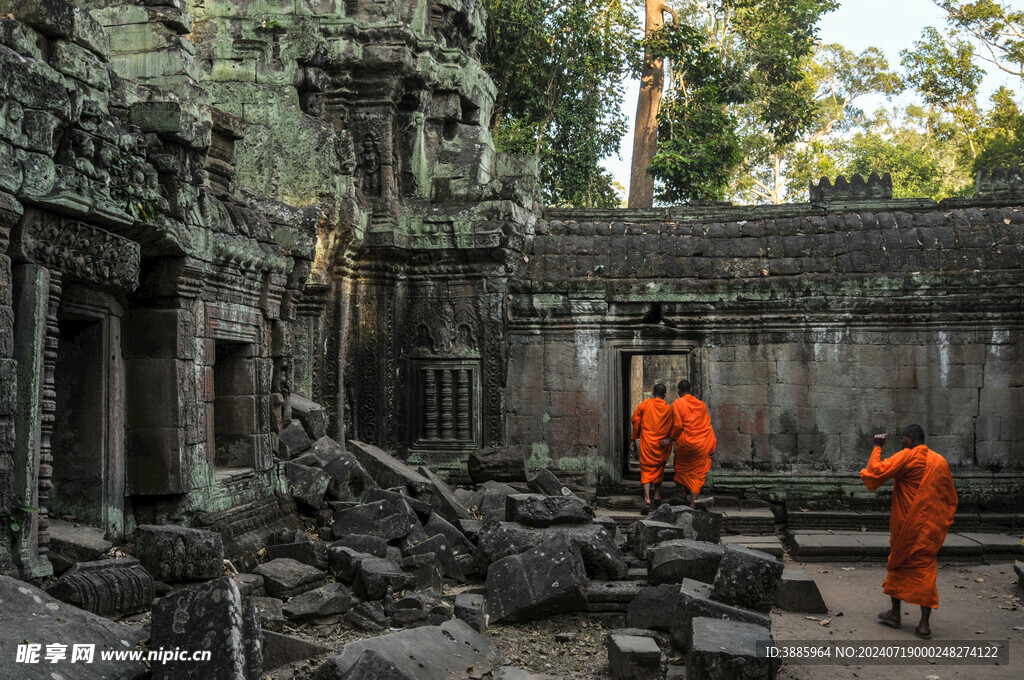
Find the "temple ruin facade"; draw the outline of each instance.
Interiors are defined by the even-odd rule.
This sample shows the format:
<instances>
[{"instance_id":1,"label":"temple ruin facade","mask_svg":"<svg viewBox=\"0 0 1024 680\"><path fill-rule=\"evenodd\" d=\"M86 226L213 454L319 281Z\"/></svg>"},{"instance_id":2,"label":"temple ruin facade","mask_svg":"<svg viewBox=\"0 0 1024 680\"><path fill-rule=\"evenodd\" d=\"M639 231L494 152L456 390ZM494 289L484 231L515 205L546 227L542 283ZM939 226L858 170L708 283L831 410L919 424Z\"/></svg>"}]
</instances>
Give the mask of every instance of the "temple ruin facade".
<instances>
[{"instance_id":1,"label":"temple ruin facade","mask_svg":"<svg viewBox=\"0 0 1024 680\"><path fill-rule=\"evenodd\" d=\"M280 436L299 397L323 406L330 436L375 445L406 461L462 479L471 452L511 448L532 468L549 467L586 485L614 484L629 475L627 416L649 368L666 380L689 379L710 409L719 444L711 486L754 497L868 507L857 473L870 453L872 434L919 422L953 468L964 510L1006 510L1024 499L1024 176L1016 169L981 173L973 198L895 200L887 177L824 180L812 188L810 202L780 206L694 205L646 210L561 210L541 206L538 159L497 153L489 129L496 89L479 62L487 16L477 0L0 0L0 573L32 578L50 575L50 522L71 521L120 540L141 524L175 524L216 529L236 553L250 548L275 527L293 526Z\"/></svg>"}]
</instances>

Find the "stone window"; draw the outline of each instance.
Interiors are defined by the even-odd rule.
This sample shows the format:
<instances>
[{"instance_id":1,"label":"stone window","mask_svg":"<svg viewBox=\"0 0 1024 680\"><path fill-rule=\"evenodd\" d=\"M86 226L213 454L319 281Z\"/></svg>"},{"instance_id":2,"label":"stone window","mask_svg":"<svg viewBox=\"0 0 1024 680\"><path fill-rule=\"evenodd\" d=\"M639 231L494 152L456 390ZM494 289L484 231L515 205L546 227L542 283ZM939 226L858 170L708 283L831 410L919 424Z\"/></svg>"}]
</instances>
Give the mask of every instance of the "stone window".
<instances>
[{"instance_id":1,"label":"stone window","mask_svg":"<svg viewBox=\"0 0 1024 680\"><path fill-rule=\"evenodd\" d=\"M256 369L253 354L253 345L249 344L217 340L215 344L216 357L214 367L214 412L215 464L217 468L253 468L257 450L257 416Z\"/></svg>"},{"instance_id":2,"label":"stone window","mask_svg":"<svg viewBox=\"0 0 1024 680\"><path fill-rule=\"evenodd\" d=\"M421 360L413 362L412 369L413 385L411 448L460 451L478 449L480 437L480 409L479 360Z\"/></svg>"}]
</instances>

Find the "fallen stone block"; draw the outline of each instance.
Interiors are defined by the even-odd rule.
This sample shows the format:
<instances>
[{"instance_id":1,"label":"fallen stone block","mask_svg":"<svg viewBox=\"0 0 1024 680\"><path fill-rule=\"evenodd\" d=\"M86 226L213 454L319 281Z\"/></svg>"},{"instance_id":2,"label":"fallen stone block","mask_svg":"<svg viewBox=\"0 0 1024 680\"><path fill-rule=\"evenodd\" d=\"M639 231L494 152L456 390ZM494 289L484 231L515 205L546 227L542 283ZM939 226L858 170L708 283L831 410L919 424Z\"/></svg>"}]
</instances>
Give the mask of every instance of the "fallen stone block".
<instances>
[{"instance_id":1,"label":"fallen stone block","mask_svg":"<svg viewBox=\"0 0 1024 680\"><path fill-rule=\"evenodd\" d=\"M353 588L360 597L367 600L378 600L384 598L389 590L397 592L405 589L415 584L415 577L404 572L399 565L387 559L372 557L366 557L359 562L355 578L353 582Z\"/></svg>"},{"instance_id":2,"label":"fallen stone block","mask_svg":"<svg viewBox=\"0 0 1024 680\"><path fill-rule=\"evenodd\" d=\"M666 541L688 539L693 540L694 534L691 529L677 526L664 522L648 519L639 521L632 527L632 552L642 560L647 561L647 550L657 544Z\"/></svg>"},{"instance_id":3,"label":"fallen stone block","mask_svg":"<svg viewBox=\"0 0 1024 680\"><path fill-rule=\"evenodd\" d=\"M255 607L258 614L262 629L273 631L279 631L283 630L286 620L283 611L283 601L277 598L262 596L257 596L249 598Z\"/></svg>"},{"instance_id":4,"label":"fallen stone block","mask_svg":"<svg viewBox=\"0 0 1024 680\"><path fill-rule=\"evenodd\" d=\"M525 449L518 447L484 449L470 453L467 463L467 471L474 484L480 484L488 481L505 482L525 482L527 478L527 470Z\"/></svg>"},{"instance_id":5,"label":"fallen stone block","mask_svg":"<svg viewBox=\"0 0 1024 680\"><path fill-rule=\"evenodd\" d=\"M770 555L731 544L724 549L720 565L712 586L711 597L717 601L737 606L742 606L765 613L769 612L775 600L784 568L782 563Z\"/></svg>"},{"instance_id":6,"label":"fallen stone block","mask_svg":"<svg viewBox=\"0 0 1024 680\"><path fill-rule=\"evenodd\" d=\"M461 620L455 619L438 626L426 626L348 643L340 654L331 658L313 673L313 680L351 680L355 677L364 680L379 678L383 680L450 680L454 678L468 678L471 672L479 678L498 665L499 657L487 640ZM358 675L352 675L364 661L367 653L373 653L373 673L359 671ZM376 658L388 664L383 666Z\"/></svg>"},{"instance_id":7,"label":"fallen stone block","mask_svg":"<svg viewBox=\"0 0 1024 680\"><path fill-rule=\"evenodd\" d=\"M628 568L610 533L600 525L561 525L540 529L531 529L517 523L505 522L489 523L478 535L476 551L474 555L474 564L478 572L484 573L491 563L507 556L521 553L555 536L568 536L580 550L588 577L615 581L626 577Z\"/></svg>"},{"instance_id":8,"label":"fallen stone block","mask_svg":"<svg viewBox=\"0 0 1024 680\"><path fill-rule=\"evenodd\" d=\"M327 412L321 405L295 393L291 393L288 398L293 418L298 420L303 426L311 440L318 440L326 435L329 420Z\"/></svg>"},{"instance_id":9,"label":"fallen stone block","mask_svg":"<svg viewBox=\"0 0 1024 680\"><path fill-rule=\"evenodd\" d=\"M521 493L512 487L500 482L488 481L479 486L476 492L469 502L469 507L475 507L485 522L494 521L504 521L506 517L506 498L510 495Z\"/></svg>"},{"instance_id":10,"label":"fallen stone block","mask_svg":"<svg viewBox=\"0 0 1024 680\"><path fill-rule=\"evenodd\" d=\"M113 547L112 543L104 538L104 531L94 527L82 526L76 527L73 523L51 518L48 533L50 541L47 556L53 566L55 575L80 562L88 562L100 560L103 555Z\"/></svg>"},{"instance_id":11,"label":"fallen stone block","mask_svg":"<svg viewBox=\"0 0 1024 680\"><path fill-rule=\"evenodd\" d=\"M335 537L341 537L352 533L379 537L389 541L400 539L407 535L413 528L420 526L419 521L408 503L401 500L383 499L335 512L332 533Z\"/></svg>"},{"instance_id":12,"label":"fallen stone block","mask_svg":"<svg viewBox=\"0 0 1024 680\"><path fill-rule=\"evenodd\" d=\"M643 587L641 583L634 581L590 581L587 587L587 610L591 612L619 612L626 613L630 602L634 600Z\"/></svg>"},{"instance_id":13,"label":"fallen stone block","mask_svg":"<svg viewBox=\"0 0 1024 680\"><path fill-rule=\"evenodd\" d=\"M265 671L273 670L288 665L335 653L334 649L296 637L273 631L264 630L262 634L263 638L263 666Z\"/></svg>"},{"instance_id":14,"label":"fallen stone block","mask_svg":"<svg viewBox=\"0 0 1024 680\"><path fill-rule=\"evenodd\" d=\"M828 612L828 608L823 599L816 583L804 570L790 569L783 569L782 578L774 603L776 607L785 611L824 614Z\"/></svg>"},{"instance_id":15,"label":"fallen stone block","mask_svg":"<svg viewBox=\"0 0 1024 680\"><path fill-rule=\"evenodd\" d=\"M230 575L236 582L243 597L256 596L261 596L265 594L264 581L262 577L257 574L241 573Z\"/></svg>"},{"instance_id":16,"label":"fallen stone block","mask_svg":"<svg viewBox=\"0 0 1024 680\"><path fill-rule=\"evenodd\" d=\"M361 442L350 440L348 444L348 448L378 486L384 488L403 486L409 489L411 495L417 498L428 498L432 490L432 486L429 481L416 471L377 447Z\"/></svg>"},{"instance_id":17,"label":"fallen stone block","mask_svg":"<svg viewBox=\"0 0 1024 680\"><path fill-rule=\"evenodd\" d=\"M686 579L678 588L674 609L671 613L672 624L670 634L673 646L684 651L688 651L693 619L700 617L723 619L742 622L769 628L771 623L770 617L766 614L716 601L711 598L711 585Z\"/></svg>"},{"instance_id":18,"label":"fallen stone block","mask_svg":"<svg viewBox=\"0 0 1024 680\"><path fill-rule=\"evenodd\" d=\"M437 561L441 568L444 576L459 581L465 581L465 575L457 558L448 545L448 540L442 535L438 534L410 547L405 551L407 556L431 553L435 554Z\"/></svg>"},{"instance_id":19,"label":"fallen stone block","mask_svg":"<svg viewBox=\"0 0 1024 680\"><path fill-rule=\"evenodd\" d=\"M549 496L568 496L572 495L572 491L566 486L562 484L552 472L545 468L541 468L528 482L530 489L536 493Z\"/></svg>"},{"instance_id":20,"label":"fallen stone block","mask_svg":"<svg viewBox=\"0 0 1024 680\"><path fill-rule=\"evenodd\" d=\"M21 680L50 680L52 671L43 659L47 642L96 644L93 663L76 663L74 680L134 680L149 673L143 661L121 660L105 660L103 652L121 652L133 650L147 635L144 630L111 622L99 616L60 601L29 584L6 576L0 576L0 656L4 661L3 669L0 673L3 677ZM17 645L27 641L42 644L39 664L15 664Z\"/></svg>"},{"instance_id":21,"label":"fallen stone block","mask_svg":"<svg viewBox=\"0 0 1024 680\"><path fill-rule=\"evenodd\" d=\"M421 466L418 471L431 483L432 491L429 504L450 523L462 519L471 519L469 512L463 504L457 498L452 489L447 483L426 467Z\"/></svg>"},{"instance_id":22,"label":"fallen stone block","mask_svg":"<svg viewBox=\"0 0 1024 680\"><path fill-rule=\"evenodd\" d=\"M135 558L124 558L77 563L45 590L49 595L74 606L102 616L122 616L149 610L154 598L154 580Z\"/></svg>"},{"instance_id":23,"label":"fallen stone block","mask_svg":"<svg viewBox=\"0 0 1024 680\"><path fill-rule=\"evenodd\" d=\"M647 550L648 580L653 585L668 583L681 583L684 578L710 583L714 581L724 550L723 545L685 539L679 539L656 544Z\"/></svg>"},{"instance_id":24,"label":"fallen stone block","mask_svg":"<svg viewBox=\"0 0 1024 680\"><path fill-rule=\"evenodd\" d=\"M387 556L387 541L379 536L373 536L361 534L350 534L342 537L330 544L330 548L339 547L347 547L361 553L383 558Z\"/></svg>"},{"instance_id":25,"label":"fallen stone block","mask_svg":"<svg viewBox=\"0 0 1024 680\"><path fill-rule=\"evenodd\" d=\"M384 489L376 488L367 492L363 502L368 503L379 501L386 501L392 504L396 511L407 506L411 509L420 521L426 521L435 511L434 507L428 502L411 497L404 492L404 487L399 487L395 489Z\"/></svg>"},{"instance_id":26,"label":"fallen stone block","mask_svg":"<svg viewBox=\"0 0 1024 680\"><path fill-rule=\"evenodd\" d=\"M288 619L302 620L311 618L324 617L336 614L343 614L352 608L352 599L348 589L341 583L329 583L291 598L283 605L283 613Z\"/></svg>"},{"instance_id":27,"label":"fallen stone block","mask_svg":"<svg viewBox=\"0 0 1024 680\"><path fill-rule=\"evenodd\" d=\"M635 680L660 678L661 651L654 639L646 637L613 634L609 636L608 646L609 656L609 669L613 680Z\"/></svg>"},{"instance_id":28,"label":"fallen stone block","mask_svg":"<svg viewBox=\"0 0 1024 680\"><path fill-rule=\"evenodd\" d=\"M626 625L630 627L667 632L671 631L674 624L676 602L679 596L679 586L672 584L657 585L642 588L628 605L626 612Z\"/></svg>"},{"instance_id":29,"label":"fallen stone block","mask_svg":"<svg viewBox=\"0 0 1024 680\"><path fill-rule=\"evenodd\" d=\"M161 598L153 608L149 649L185 649L194 652L211 651L211 658L200 666L191 659L184 661L171 660L153 666L153 680L175 680L193 678L234 678L241 680L259 680L262 676L262 636L260 632L259 617L254 604L243 600L234 581L228 577L221 577L197 587L178 591Z\"/></svg>"},{"instance_id":30,"label":"fallen stone block","mask_svg":"<svg viewBox=\"0 0 1024 680\"><path fill-rule=\"evenodd\" d=\"M299 465L293 462L289 462L284 465L290 494L302 507L313 510L318 510L323 504L330 478L323 470L313 467Z\"/></svg>"},{"instance_id":31,"label":"fallen stone block","mask_svg":"<svg viewBox=\"0 0 1024 680\"><path fill-rule=\"evenodd\" d=\"M456 618L465 622L474 630L480 633L484 633L488 629L489 619L487 612L486 596L479 594L461 593L456 596L454 604L454 614Z\"/></svg>"},{"instance_id":32,"label":"fallen stone block","mask_svg":"<svg viewBox=\"0 0 1024 680\"><path fill-rule=\"evenodd\" d=\"M485 525L485 522L481 520L461 520L453 524L461 532L471 541L476 541L480 533L483 529Z\"/></svg>"},{"instance_id":33,"label":"fallen stone block","mask_svg":"<svg viewBox=\"0 0 1024 680\"><path fill-rule=\"evenodd\" d=\"M372 632L388 630L389 623L382 606L380 602L365 602L355 605L345 616L345 620L358 629L367 632Z\"/></svg>"},{"instance_id":34,"label":"fallen stone block","mask_svg":"<svg viewBox=\"0 0 1024 680\"><path fill-rule=\"evenodd\" d=\"M305 541L301 542L270 545L266 546L266 559L270 561L281 558L286 558L307 564L321 570L326 570L328 566L327 553L327 546L320 542Z\"/></svg>"},{"instance_id":35,"label":"fallen stone block","mask_svg":"<svg viewBox=\"0 0 1024 680\"><path fill-rule=\"evenodd\" d=\"M722 513L692 509L684 505L675 505L663 504L647 518L652 521L663 522L686 529L688 534L685 538L714 543L720 542L723 517Z\"/></svg>"},{"instance_id":36,"label":"fallen stone block","mask_svg":"<svg viewBox=\"0 0 1024 680\"><path fill-rule=\"evenodd\" d=\"M779 669L777 660L758 655L758 646L773 641L769 627L742 622L713 618L698 617L693 620L691 643L686 658L687 677L705 680L773 679Z\"/></svg>"},{"instance_id":37,"label":"fallen stone block","mask_svg":"<svg viewBox=\"0 0 1024 680\"><path fill-rule=\"evenodd\" d=\"M328 550L329 569L339 581L352 585L358 573L360 563L365 559L377 556L357 551L348 547L332 545Z\"/></svg>"},{"instance_id":38,"label":"fallen stone block","mask_svg":"<svg viewBox=\"0 0 1024 680\"><path fill-rule=\"evenodd\" d=\"M454 554L471 554L474 550L474 546L461 530L434 512L423 526L423 529L428 537L438 535L445 536Z\"/></svg>"},{"instance_id":39,"label":"fallen stone block","mask_svg":"<svg viewBox=\"0 0 1024 680\"><path fill-rule=\"evenodd\" d=\"M557 536L521 554L504 558L492 564L487 571L486 587L489 611L495 622L528 620L553 614L586 610L586 574L579 548L566 536Z\"/></svg>"},{"instance_id":40,"label":"fallen stone block","mask_svg":"<svg viewBox=\"0 0 1024 680\"><path fill-rule=\"evenodd\" d=\"M518 522L526 526L541 528L562 524L587 524L593 521L593 510L583 501L575 496L546 496L538 494L513 494L506 497L506 520L514 522Z\"/></svg>"},{"instance_id":41,"label":"fallen stone block","mask_svg":"<svg viewBox=\"0 0 1024 680\"><path fill-rule=\"evenodd\" d=\"M219 577L223 572L224 551L220 534L208 530L188 528L172 525L139 525L135 532L135 556L154 579L166 582L209 579Z\"/></svg>"},{"instance_id":42,"label":"fallen stone block","mask_svg":"<svg viewBox=\"0 0 1024 680\"><path fill-rule=\"evenodd\" d=\"M376 487L375 483L353 454L343 449L331 439L325 437L312 445L315 452L324 440L338 448L334 457L322 466L323 471L330 478L327 491L327 497L340 501L360 501L366 496L367 492Z\"/></svg>"},{"instance_id":43,"label":"fallen stone block","mask_svg":"<svg viewBox=\"0 0 1024 680\"><path fill-rule=\"evenodd\" d=\"M320 586L325 582L326 574L319 569L292 559L284 558L278 558L260 565L253 571L264 578L264 586L268 594L274 597L286 599Z\"/></svg>"},{"instance_id":44,"label":"fallen stone block","mask_svg":"<svg viewBox=\"0 0 1024 680\"><path fill-rule=\"evenodd\" d=\"M278 435L278 454L281 459L287 461L297 457L311 447L312 441L301 423L297 420L293 419L286 427L282 428Z\"/></svg>"},{"instance_id":45,"label":"fallen stone block","mask_svg":"<svg viewBox=\"0 0 1024 680\"><path fill-rule=\"evenodd\" d=\"M406 556L400 563L402 570L414 578L413 588L424 590L431 589L437 591L441 590L443 584L442 569L434 552Z\"/></svg>"}]
</instances>

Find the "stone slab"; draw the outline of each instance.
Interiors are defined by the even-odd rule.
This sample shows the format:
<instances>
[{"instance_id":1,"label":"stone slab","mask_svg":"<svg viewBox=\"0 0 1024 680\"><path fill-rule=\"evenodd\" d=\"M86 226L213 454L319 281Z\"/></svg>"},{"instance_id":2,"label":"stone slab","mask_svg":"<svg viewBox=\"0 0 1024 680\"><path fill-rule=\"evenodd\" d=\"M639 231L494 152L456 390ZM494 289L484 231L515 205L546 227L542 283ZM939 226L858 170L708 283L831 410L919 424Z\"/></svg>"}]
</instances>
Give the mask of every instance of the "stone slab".
<instances>
[{"instance_id":1,"label":"stone slab","mask_svg":"<svg viewBox=\"0 0 1024 680\"><path fill-rule=\"evenodd\" d=\"M429 495L433 488L430 481L410 467L377 447L359 441L351 440L347 442L349 451L353 453L359 462L378 486L385 488L400 486L406 486L414 496L421 498Z\"/></svg>"},{"instance_id":2,"label":"stone slab","mask_svg":"<svg viewBox=\"0 0 1024 680\"><path fill-rule=\"evenodd\" d=\"M289 558L279 558L260 565L253 571L263 577L265 590L270 596L280 598L289 598L320 586L324 583L326 576L324 572L316 568Z\"/></svg>"},{"instance_id":3,"label":"stone slab","mask_svg":"<svg viewBox=\"0 0 1024 680\"><path fill-rule=\"evenodd\" d=\"M661 651L655 640L650 637L610 634L608 639L609 667L610 673L613 680L638 680L646 678L655 678L660 676Z\"/></svg>"},{"instance_id":4,"label":"stone slab","mask_svg":"<svg viewBox=\"0 0 1024 680\"><path fill-rule=\"evenodd\" d=\"M687 678L706 680L741 680L760 678L767 680L774 678L778 670L778 662L758 655L758 644L773 640L768 627L741 622L712 618L698 617L693 620L692 636L687 657Z\"/></svg>"},{"instance_id":5,"label":"stone slab","mask_svg":"<svg viewBox=\"0 0 1024 680\"><path fill-rule=\"evenodd\" d=\"M264 670L273 670L288 665L324 656L336 652L332 648L300 638L273 631L264 630L262 634L263 638L263 662Z\"/></svg>"},{"instance_id":6,"label":"stone slab","mask_svg":"<svg viewBox=\"0 0 1024 680\"><path fill-rule=\"evenodd\" d=\"M392 674L375 676L363 675L357 676L363 678L378 677L389 680L447 680L469 678L471 673L481 678L489 670L496 667L500 657L486 639L461 620L453 619L439 626L426 626L348 643L339 655L332 657L313 673L312 680L345 680L353 676L348 673L366 651L374 652L394 667Z\"/></svg>"},{"instance_id":7,"label":"stone slab","mask_svg":"<svg viewBox=\"0 0 1024 680\"><path fill-rule=\"evenodd\" d=\"M774 603L776 607L785 611L820 614L828 613L828 608L823 599L816 583L804 570L790 569L784 569L781 583Z\"/></svg>"},{"instance_id":8,"label":"stone slab","mask_svg":"<svg viewBox=\"0 0 1024 680\"><path fill-rule=\"evenodd\" d=\"M755 550L760 551L781 559L785 553L784 547L779 537L774 535L753 535L745 534L743 535L723 535L721 539L722 544L735 544Z\"/></svg>"},{"instance_id":9,"label":"stone slab","mask_svg":"<svg viewBox=\"0 0 1024 680\"><path fill-rule=\"evenodd\" d=\"M17 664L17 675L5 675L18 680L53 680L53 674L58 673L76 680L134 680L149 673L144 663L120 660L114 661L103 661L100 654L105 651L126 651L135 649L137 644L148 636L144 629L114 623L96 615L64 603L27 583L5 576L0 576L0 632L0 659L4 659L1 675L13 666L19 644L40 644L40 664ZM46 645L58 642L96 645L93 664L77 663L72 666L69 661L52 664L43 662Z\"/></svg>"},{"instance_id":10,"label":"stone slab","mask_svg":"<svg viewBox=\"0 0 1024 680\"><path fill-rule=\"evenodd\" d=\"M670 615L671 625L670 635L673 646L684 651L688 650L690 642L692 621L699 617L717 618L748 623L770 628L771 622L770 616L759 612L718 602L711 599L711 585L685 579L679 587L674 610Z\"/></svg>"}]
</instances>

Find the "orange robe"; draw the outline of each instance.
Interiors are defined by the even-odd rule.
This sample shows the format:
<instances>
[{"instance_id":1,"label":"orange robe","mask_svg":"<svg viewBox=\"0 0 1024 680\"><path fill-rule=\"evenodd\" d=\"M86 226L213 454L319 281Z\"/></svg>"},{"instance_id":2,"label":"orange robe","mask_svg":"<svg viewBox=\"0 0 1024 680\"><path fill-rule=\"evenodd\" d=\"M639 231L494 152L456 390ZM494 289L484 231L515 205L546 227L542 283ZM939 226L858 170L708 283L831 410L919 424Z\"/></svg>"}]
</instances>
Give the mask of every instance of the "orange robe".
<instances>
[{"instance_id":1,"label":"orange robe","mask_svg":"<svg viewBox=\"0 0 1024 680\"><path fill-rule=\"evenodd\" d=\"M937 555L952 524L958 500L950 470L945 459L923 444L912 449L904 449L882 461L880 447L874 447L867 467L859 473L867 488L873 492L890 479L895 479L890 522L890 552L883 589L885 593L910 604L934 608L938 606L938 592L936 587Z\"/></svg>"},{"instance_id":2,"label":"orange robe","mask_svg":"<svg viewBox=\"0 0 1024 680\"><path fill-rule=\"evenodd\" d=\"M664 467L670 453L670 447L662 447L660 441L669 438L672 431L673 419L671 407L661 398L647 398L639 404L632 416L632 439L639 439L639 460L642 483L656 483L661 481L664 471Z\"/></svg>"},{"instance_id":3,"label":"orange robe","mask_svg":"<svg viewBox=\"0 0 1024 680\"><path fill-rule=\"evenodd\" d=\"M680 488L685 487L693 494L699 494L704 485L707 474L712 464L711 455L716 450L717 440L711 425L709 413L706 405L690 393L675 400L672 405L674 416L673 438L676 439L674 464L674 481Z\"/></svg>"}]
</instances>

